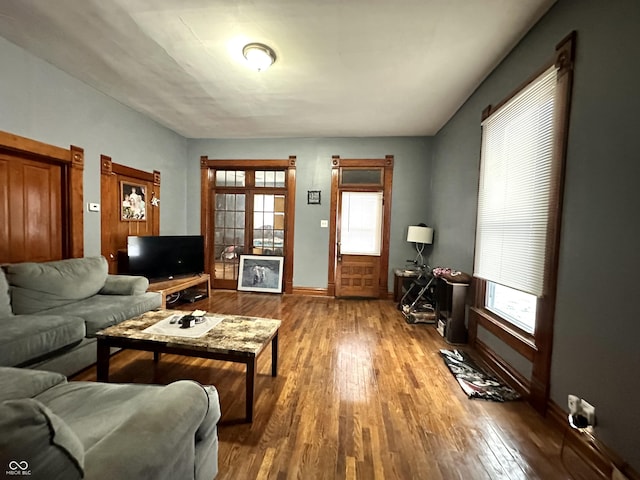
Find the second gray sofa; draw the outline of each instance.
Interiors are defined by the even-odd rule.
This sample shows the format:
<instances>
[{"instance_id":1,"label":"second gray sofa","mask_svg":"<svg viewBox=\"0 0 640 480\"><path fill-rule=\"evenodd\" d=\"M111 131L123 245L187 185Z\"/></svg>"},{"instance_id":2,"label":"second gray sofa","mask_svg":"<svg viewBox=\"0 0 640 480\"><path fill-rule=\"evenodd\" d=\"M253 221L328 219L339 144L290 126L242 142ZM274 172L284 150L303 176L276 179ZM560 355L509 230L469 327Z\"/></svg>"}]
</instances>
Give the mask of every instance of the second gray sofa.
<instances>
[{"instance_id":1,"label":"second gray sofa","mask_svg":"<svg viewBox=\"0 0 640 480\"><path fill-rule=\"evenodd\" d=\"M103 256L37 263L30 262L6 265L0 271L0 366L11 366L35 368L53 371L69 376L96 362L96 345L95 332L161 306L161 297L159 293L146 292L149 281L143 277L119 275L109 275L107 261Z\"/></svg>"}]
</instances>

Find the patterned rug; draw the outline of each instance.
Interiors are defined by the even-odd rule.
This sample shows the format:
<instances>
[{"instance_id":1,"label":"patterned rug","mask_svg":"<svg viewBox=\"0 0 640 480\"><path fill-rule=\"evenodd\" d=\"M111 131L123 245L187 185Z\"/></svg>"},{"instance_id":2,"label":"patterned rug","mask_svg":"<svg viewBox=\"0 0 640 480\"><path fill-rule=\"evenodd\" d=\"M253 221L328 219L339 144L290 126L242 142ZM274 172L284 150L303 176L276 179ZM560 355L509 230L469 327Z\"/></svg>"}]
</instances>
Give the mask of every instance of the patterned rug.
<instances>
[{"instance_id":1,"label":"patterned rug","mask_svg":"<svg viewBox=\"0 0 640 480\"><path fill-rule=\"evenodd\" d=\"M520 399L520 395L510 387L501 383L494 377L490 375L477 366L473 360L465 353L457 350L451 351L442 349L440 352L445 363L458 382L465 393L470 398L478 398L501 402Z\"/></svg>"}]
</instances>

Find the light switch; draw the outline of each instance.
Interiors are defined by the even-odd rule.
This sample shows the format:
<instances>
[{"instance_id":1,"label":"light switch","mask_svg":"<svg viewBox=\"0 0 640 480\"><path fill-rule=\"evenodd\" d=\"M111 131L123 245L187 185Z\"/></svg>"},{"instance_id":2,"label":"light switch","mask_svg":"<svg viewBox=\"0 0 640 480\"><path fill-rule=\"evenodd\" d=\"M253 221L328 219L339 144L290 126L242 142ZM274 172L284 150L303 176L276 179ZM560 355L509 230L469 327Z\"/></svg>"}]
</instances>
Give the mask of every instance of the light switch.
<instances>
[{"instance_id":1,"label":"light switch","mask_svg":"<svg viewBox=\"0 0 640 480\"><path fill-rule=\"evenodd\" d=\"M328 228L328 220L321 220L320 224L321 228Z\"/></svg>"},{"instance_id":2,"label":"light switch","mask_svg":"<svg viewBox=\"0 0 640 480\"><path fill-rule=\"evenodd\" d=\"M100 204L98 203L89 203L88 206L88 211L93 212L99 212L100 210Z\"/></svg>"}]
</instances>

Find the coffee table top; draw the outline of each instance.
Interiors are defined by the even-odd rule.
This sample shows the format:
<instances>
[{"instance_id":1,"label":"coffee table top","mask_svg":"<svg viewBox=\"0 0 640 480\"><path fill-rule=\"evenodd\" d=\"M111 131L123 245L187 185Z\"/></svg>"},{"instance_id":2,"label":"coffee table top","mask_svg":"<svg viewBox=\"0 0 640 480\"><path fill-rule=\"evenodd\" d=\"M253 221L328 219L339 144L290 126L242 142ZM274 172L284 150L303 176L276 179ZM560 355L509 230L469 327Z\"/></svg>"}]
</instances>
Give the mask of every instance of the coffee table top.
<instances>
[{"instance_id":1,"label":"coffee table top","mask_svg":"<svg viewBox=\"0 0 640 480\"><path fill-rule=\"evenodd\" d=\"M224 317L222 321L202 336L195 338L171 336L142 332L147 328L160 321L172 315L185 315L191 313L186 311L157 309L107 328L96 333L97 339L112 339L129 340L133 343L137 342L156 343L166 346L221 353L229 353L253 355L257 356L276 334L281 324L281 320L265 318L222 314L207 312L207 316Z\"/></svg>"}]
</instances>

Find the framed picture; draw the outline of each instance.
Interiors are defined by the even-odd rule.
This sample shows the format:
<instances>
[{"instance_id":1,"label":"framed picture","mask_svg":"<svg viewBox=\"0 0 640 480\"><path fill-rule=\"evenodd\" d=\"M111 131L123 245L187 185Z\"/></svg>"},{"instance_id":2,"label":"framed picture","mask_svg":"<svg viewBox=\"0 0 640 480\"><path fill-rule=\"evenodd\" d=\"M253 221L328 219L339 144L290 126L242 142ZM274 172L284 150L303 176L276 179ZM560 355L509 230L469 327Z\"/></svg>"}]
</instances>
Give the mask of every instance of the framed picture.
<instances>
[{"instance_id":1,"label":"framed picture","mask_svg":"<svg viewBox=\"0 0 640 480\"><path fill-rule=\"evenodd\" d=\"M121 210L121 221L146 221L146 194L144 185L125 181L121 181L120 186Z\"/></svg>"},{"instance_id":2,"label":"framed picture","mask_svg":"<svg viewBox=\"0 0 640 480\"><path fill-rule=\"evenodd\" d=\"M321 204L321 191L308 191L308 199L307 203L310 204Z\"/></svg>"},{"instance_id":3,"label":"framed picture","mask_svg":"<svg viewBox=\"0 0 640 480\"><path fill-rule=\"evenodd\" d=\"M282 293L282 283L283 265L284 257L280 256L240 255L238 286L238 290L259 292L278 293Z\"/></svg>"}]
</instances>

